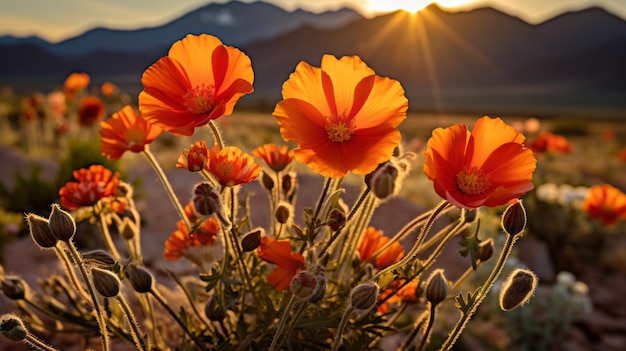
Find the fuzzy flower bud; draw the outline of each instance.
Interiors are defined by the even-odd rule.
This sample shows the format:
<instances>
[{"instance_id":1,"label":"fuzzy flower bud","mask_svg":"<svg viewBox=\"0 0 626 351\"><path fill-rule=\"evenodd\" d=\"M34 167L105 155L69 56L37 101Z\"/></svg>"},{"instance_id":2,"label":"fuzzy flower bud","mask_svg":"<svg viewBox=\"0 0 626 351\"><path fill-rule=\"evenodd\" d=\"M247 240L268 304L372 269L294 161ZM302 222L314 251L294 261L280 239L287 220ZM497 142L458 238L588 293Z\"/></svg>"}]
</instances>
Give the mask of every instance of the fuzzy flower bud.
<instances>
[{"instance_id":1,"label":"fuzzy flower bud","mask_svg":"<svg viewBox=\"0 0 626 351\"><path fill-rule=\"evenodd\" d=\"M291 281L290 286L290 291L298 301L307 301L313 296L317 286L317 280L315 276L311 273L307 271L301 271L295 275Z\"/></svg>"},{"instance_id":2,"label":"fuzzy flower bud","mask_svg":"<svg viewBox=\"0 0 626 351\"><path fill-rule=\"evenodd\" d=\"M330 228L335 232L339 230L345 225L347 218L347 217L344 211L338 208L333 208L330 212L328 217L328 221L327 223Z\"/></svg>"},{"instance_id":3,"label":"fuzzy flower bud","mask_svg":"<svg viewBox=\"0 0 626 351\"><path fill-rule=\"evenodd\" d=\"M521 233L525 228L527 220L526 211L520 199L516 203L509 205L502 215L502 222L501 224L506 233L510 235L516 235Z\"/></svg>"},{"instance_id":4,"label":"fuzzy flower bud","mask_svg":"<svg viewBox=\"0 0 626 351\"><path fill-rule=\"evenodd\" d=\"M139 235L139 229L135 223L129 218L128 217L124 217L122 221L122 223L120 233L122 237L126 240L131 240L135 237Z\"/></svg>"},{"instance_id":5,"label":"fuzzy flower bud","mask_svg":"<svg viewBox=\"0 0 626 351\"><path fill-rule=\"evenodd\" d=\"M281 202L278 206L275 212L275 217L278 222L279 223L284 224L288 222L289 222L291 215L292 210L291 209L291 205L288 204L284 202Z\"/></svg>"},{"instance_id":6,"label":"fuzzy flower bud","mask_svg":"<svg viewBox=\"0 0 626 351\"><path fill-rule=\"evenodd\" d=\"M115 265L116 261L110 253L104 250L98 249L99 250L94 250L83 254L83 260L88 264L93 264L97 266L108 267Z\"/></svg>"},{"instance_id":7,"label":"fuzzy flower bud","mask_svg":"<svg viewBox=\"0 0 626 351\"><path fill-rule=\"evenodd\" d=\"M315 277L317 281L317 284L313 293L309 300L310 303L316 303L320 301L324 298L326 291L327 287L326 280L326 276L327 270L323 265L317 264L313 267L312 272Z\"/></svg>"},{"instance_id":8,"label":"fuzzy flower bud","mask_svg":"<svg viewBox=\"0 0 626 351\"><path fill-rule=\"evenodd\" d=\"M283 192L286 198L291 198L295 191L296 180L295 173L291 172L290 173L284 174L281 181L281 184Z\"/></svg>"},{"instance_id":9,"label":"fuzzy flower bud","mask_svg":"<svg viewBox=\"0 0 626 351\"><path fill-rule=\"evenodd\" d=\"M249 252L254 250L260 245L264 230L262 228L258 228L247 233L242 236L241 242L241 246L244 252Z\"/></svg>"},{"instance_id":10,"label":"fuzzy flower bud","mask_svg":"<svg viewBox=\"0 0 626 351\"><path fill-rule=\"evenodd\" d=\"M371 173L366 179L367 184L371 192L379 199L384 200L394 195L399 172L395 164L389 161L378 166L378 168Z\"/></svg>"},{"instance_id":11,"label":"fuzzy flower bud","mask_svg":"<svg viewBox=\"0 0 626 351\"><path fill-rule=\"evenodd\" d=\"M28 335L28 331L19 317L12 313L3 315L0 319L0 334L4 335L8 340L15 342L20 342L25 340Z\"/></svg>"},{"instance_id":12,"label":"fuzzy flower bud","mask_svg":"<svg viewBox=\"0 0 626 351\"><path fill-rule=\"evenodd\" d=\"M265 189L269 190L270 191L274 188L275 184L274 180L273 180L272 176L271 176L265 172L262 172L260 180Z\"/></svg>"},{"instance_id":13,"label":"fuzzy flower bud","mask_svg":"<svg viewBox=\"0 0 626 351\"><path fill-rule=\"evenodd\" d=\"M220 195L209 183L203 182L195 185L194 191L194 195L192 200L196 213L203 216L209 216L221 209L222 203Z\"/></svg>"},{"instance_id":14,"label":"fuzzy flower bud","mask_svg":"<svg viewBox=\"0 0 626 351\"><path fill-rule=\"evenodd\" d=\"M130 282L133 288L136 292L143 293L147 293L151 291L153 286L153 277L151 273L146 269L135 264L131 262L124 267L124 273Z\"/></svg>"},{"instance_id":15,"label":"fuzzy flower bud","mask_svg":"<svg viewBox=\"0 0 626 351\"><path fill-rule=\"evenodd\" d=\"M53 204L51 213L49 217L49 226L52 233L57 239L62 241L67 242L75 235L76 231L76 224L74 219L71 214L64 210L60 208L59 204Z\"/></svg>"},{"instance_id":16,"label":"fuzzy flower bud","mask_svg":"<svg viewBox=\"0 0 626 351\"><path fill-rule=\"evenodd\" d=\"M372 282L367 282L362 284L358 285L351 290L350 297L351 305L355 310L364 312L369 310L375 306L379 295L379 289L378 285Z\"/></svg>"},{"instance_id":17,"label":"fuzzy flower bud","mask_svg":"<svg viewBox=\"0 0 626 351\"><path fill-rule=\"evenodd\" d=\"M493 256L494 250L494 242L492 238L489 238L485 240L481 242L480 242L478 251L476 251L475 255L476 259L480 260L482 263L486 262Z\"/></svg>"},{"instance_id":18,"label":"fuzzy flower bud","mask_svg":"<svg viewBox=\"0 0 626 351\"><path fill-rule=\"evenodd\" d=\"M23 281L20 277L12 275L4 275L1 284L1 289L5 296L13 300L20 300L24 299L25 295L26 288Z\"/></svg>"},{"instance_id":19,"label":"fuzzy flower bud","mask_svg":"<svg viewBox=\"0 0 626 351\"><path fill-rule=\"evenodd\" d=\"M538 280L537 276L532 271L525 269L516 269L509 274L502 286L500 293L500 299L499 299L501 310L508 311L526 303L533 294L536 288Z\"/></svg>"},{"instance_id":20,"label":"fuzzy flower bud","mask_svg":"<svg viewBox=\"0 0 626 351\"><path fill-rule=\"evenodd\" d=\"M29 227L31 236L37 245L42 248L51 248L56 246L58 239L54 235L50 229L48 220L40 216L31 213L26 216Z\"/></svg>"},{"instance_id":21,"label":"fuzzy flower bud","mask_svg":"<svg viewBox=\"0 0 626 351\"><path fill-rule=\"evenodd\" d=\"M115 274L110 271L98 268L93 268L91 270L94 287L98 293L104 297L114 297L118 295L120 290L120 283L119 279Z\"/></svg>"},{"instance_id":22,"label":"fuzzy flower bud","mask_svg":"<svg viewBox=\"0 0 626 351\"><path fill-rule=\"evenodd\" d=\"M436 269L431 275L426 284L425 297L431 304L436 305L444 301L447 296L449 288L448 283L444 275L444 271L441 269Z\"/></svg>"},{"instance_id":23,"label":"fuzzy flower bud","mask_svg":"<svg viewBox=\"0 0 626 351\"><path fill-rule=\"evenodd\" d=\"M211 298L207 302L205 306L205 314L208 319L212 321L222 321L226 316L224 309L219 304L218 300L215 296L211 296Z\"/></svg>"}]
</instances>

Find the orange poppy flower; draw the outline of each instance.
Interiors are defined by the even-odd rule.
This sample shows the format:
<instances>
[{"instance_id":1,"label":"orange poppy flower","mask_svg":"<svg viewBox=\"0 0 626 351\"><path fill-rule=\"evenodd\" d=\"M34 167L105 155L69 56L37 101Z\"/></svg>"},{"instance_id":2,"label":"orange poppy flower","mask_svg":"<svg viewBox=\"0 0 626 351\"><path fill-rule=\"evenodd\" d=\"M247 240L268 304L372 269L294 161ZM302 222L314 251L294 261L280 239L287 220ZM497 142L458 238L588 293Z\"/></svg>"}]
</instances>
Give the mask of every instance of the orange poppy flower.
<instances>
[{"instance_id":1,"label":"orange poppy flower","mask_svg":"<svg viewBox=\"0 0 626 351\"><path fill-rule=\"evenodd\" d=\"M569 154L572 150L572 144L563 136L544 131L539 134L535 140L528 145L530 149L537 153L549 152Z\"/></svg>"},{"instance_id":2,"label":"orange poppy flower","mask_svg":"<svg viewBox=\"0 0 626 351\"><path fill-rule=\"evenodd\" d=\"M81 101L77 112L78 120L79 125L87 127L94 125L97 121L103 118L106 112L106 106L98 97L91 95L84 97Z\"/></svg>"},{"instance_id":3,"label":"orange poppy flower","mask_svg":"<svg viewBox=\"0 0 626 351\"><path fill-rule=\"evenodd\" d=\"M216 264L219 260L223 258L223 246L219 234L221 228L218 220L215 217L203 218L203 221L192 236L182 220L177 222L177 230L172 233L165 243L164 258L171 261L184 257L198 265L206 269ZM193 204L189 203L184 209L185 214L192 224L196 224L200 220L196 215L193 209Z\"/></svg>"},{"instance_id":4,"label":"orange poppy flower","mask_svg":"<svg viewBox=\"0 0 626 351\"><path fill-rule=\"evenodd\" d=\"M69 99L73 99L73 98L77 92L86 89L90 82L90 76L86 73L77 72L73 72L65 79L64 86L64 90L66 94Z\"/></svg>"},{"instance_id":5,"label":"orange poppy flower","mask_svg":"<svg viewBox=\"0 0 626 351\"><path fill-rule=\"evenodd\" d=\"M377 313L384 314L390 312L391 306L396 305L404 301L418 301L417 292L419 287L416 279L403 286L404 280L399 279L393 281L379 296L378 300L384 302L379 304L377 308ZM387 299L388 295L395 291L394 295Z\"/></svg>"},{"instance_id":6,"label":"orange poppy flower","mask_svg":"<svg viewBox=\"0 0 626 351\"><path fill-rule=\"evenodd\" d=\"M483 117L477 121L471 134L465 125L458 124L445 129L436 128L427 144L427 150L423 153L425 157L424 172L433 183L436 193L457 207L471 209L486 206L492 207L510 203L534 188L531 182L532 175L536 167L536 160L532 151L522 145L526 138L498 118Z\"/></svg>"},{"instance_id":7,"label":"orange poppy flower","mask_svg":"<svg viewBox=\"0 0 626 351\"><path fill-rule=\"evenodd\" d=\"M61 201L61 205L68 210L75 210L84 206L91 206L95 204L101 199L115 194L119 183L119 173L117 172L114 174L108 169L101 165L93 165L88 168L84 168L73 172L74 177L78 182L71 181L67 183L59 190L59 194Z\"/></svg>"},{"instance_id":8,"label":"orange poppy flower","mask_svg":"<svg viewBox=\"0 0 626 351\"><path fill-rule=\"evenodd\" d=\"M257 254L263 261L278 265L267 277L267 281L279 291L285 290L289 285L292 279L297 273L305 268L304 258L301 254L292 252L289 240L277 240L267 237L262 237L261 242L257 250Z\"/></svg>"},{"instance_id":9,"label":"orange poppy flower","mask_svg":"<svg viewBox=\"0 0 626 351\"><path fill-rule=\"evenodd\" d=\"M111 96L118 93L119 91L119 87L113 83L109 82L105 82L101 85L100 90L102 95L106 97Z\"/></svg>"},{"instance_id":10,"label":"orange poppy flower","mask_svg":"<svg viewBox=\"0 0 626 351\"><path fill-rule=\"evenodd\" d=\"M224 186L232 186L253 181L259 176L261 169L259 165L255 163L253 158L237 147L233 146L226 146L221 151L217 145L209 150L208 159L205 169L216 177L220 184Z\"/></svg>"},{"instance_id":11,"label":"orange poppy flower","mask_svg":"<svg viewBox=\"0 0 626 351\"><path fill-rule=\"evenodd\" d=\"M270 168L276 172L279 172L286 168L292 161L294 157L294 151L289 149L287 145L280 147L277 144L269 143L256 148L252 152L253 155L258 157L264 160L264 161Z\"/></svg>"},{"instance_id":12,"label":"orange poppy flower","mask_svg":"<svg viewBox=\"0 0 626 351\"><path fill-rule=\"evenodd\" d=\"M130 106L128 105L121 110L113 114L111 118L100 123L101 127L99 133L101 137L101 150L102 154L111 160L117 160L122 156L125 151L137 152L141 152L145 150L145 146L150 143L161 134L162 130L158 127L150 124L138 113Z\"/></svg>"},{"instance_id":13,"label":"orange poppy flower","mask_svg":"<svg viewBox=\"0 0 626 351\"><path fill-rule=\"evenodd\" d=\"M147 120L176 135L192 135L195 127L201 126L223 115L230 115L240 97L253 91L252 85L254 78L250 59L238 49L224 45L218 38L205 34L199 36L189 35L172 45L167 56L160 59L146 70L142 77L143 90L139 96L139 109Z\"/></svg>"},{"instance_id":14,"label":"orange poppy flower","mask_svg":"<svg viewBox=\"0 0 626 351\"><path fill-rule=\"evenodd\" d=\"M364 231L358 250L359 254L362 261L368 261L374 254L376 252L388 242L389 242L390 238L383 235L382 232L371 226ZM374 266L379 269L383 269L399 261L404 255L405 250L400 243L396 242L376 257L374 261Z\"/></svg>"},{"instance_id":15,"label":"orange poppy flower","mask_svg":"<svg viewBox=\"0 0 626 351\"><path fill-rule=\"evenodd\" d=\"M366 174L375 169L378 164L391 158L394 149L402 139L396 127L405 119L408 102L399 81L380 77L357 56L337 58L331 55L323 55L320 69L301 61L282 87L283 100L277 104L273 113L278 122L283 139L287 141L292 140L300 146L295 150L295 158L320 174L330 177L342 177L350 171L360 174Z\"/></svg>"},{"instance_id":16,"label":"orange poppy flower","mask_svg":"<svg viewBox=\"0 0 626 351\"><path fill-rule=\"evenodd\" d=\"M599 220L607 224L614 224L622 219L626 219L626 195L620 190L608 184L595 186L590 188L582 206L584 211L591 217Z\"/></svg>"},{"instance_id":17,"label":"orange poppy flower","mask_svg":"<svg viewBox=\"0 0 626 351\"><path fill-rule=\"evenodd\" d=\"M205 141L197 141L190 146L190 149L186 149L182 152L177 161L176 168L186 169L191 172L198 172L202 170L207 164L208 158L208 151L207 146Z\"/></svg>"}]
</instances>

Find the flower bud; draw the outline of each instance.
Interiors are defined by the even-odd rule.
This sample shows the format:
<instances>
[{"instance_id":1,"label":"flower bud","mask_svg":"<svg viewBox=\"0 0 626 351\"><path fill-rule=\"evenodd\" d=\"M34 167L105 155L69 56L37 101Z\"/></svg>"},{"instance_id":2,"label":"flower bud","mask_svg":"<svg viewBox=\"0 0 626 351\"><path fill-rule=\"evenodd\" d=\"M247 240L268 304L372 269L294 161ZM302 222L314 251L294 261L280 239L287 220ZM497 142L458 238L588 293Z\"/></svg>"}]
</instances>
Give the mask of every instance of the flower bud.
<instances>
[{"instance_id":1,"label":"flower bud","mask_svg":"<svg viewBox=\"0 0 626 351\"><path fill-rule=\"evenodd\" d=\"M55 247L58 240L53 234L49 227L48 220L40 216L31 213L26 216L29 227L31 236L37 245L42 248L50 248Z\"/></svg>"},{"instance_id":2,"label":"flower bud","mask_svg":"<svg viewBox=\"0 0 626 351\"><path fill-rule=\"evenodd\" d=\"M310 297L308 301L311 303L316 303L322 300L325 296L325 295L327 288L326 280L325 278L323 279L319 279L318 278L316 287L313 293Z\"/></svg>"},{"instance_id":3,"label":"flower bud","mask_svg":"<svg viewBox=\"0 0 626 351\"><path fill-rule=\"evenodd\" d=\"M62 241L67 242L75 235L76 231L76 224L74 219L71 214L64 210L62 210L58 204L53 204L51 213L49 217L49 222L48 224L52 233L57 239Z\"/></svg>"},{"instance_id":4,"label":"flower bud","mask_svg":"<svg viewBox=\"0 0 626 351\"><path fill-rule=\"evenodd\" d=\"M283 175L283 176L281 180L281 184L283 193L287 199L290 199L293 195L295 193L296 181L295 173L294 172L290 172L288 173Z\"/></svg>"},{"instance_id":5,"label":"flower bud","mask_svg":"<svg viewBox=\"0 0 626 351\"><path fill-rule=\"evenodd\" d=\"M396 187L396 181L398 177L398 170L395 164L389 161L388 161L378 166L377 170L374 170L366 180L370 191L378 198L382 200L388 199L390 197L394 194Z\"/></svg>"},{"instance_id":6,"label":"flower bud","mask_svg":"<svg viewBox=\"0 0 626 351\"><path fill-rule=\"evenodd\" d=\"M195 185L194 191L194 195L192 200L195 210L198 215L205 216L209 216L221 209L222 203L220 195L209 183L205 182Z\"/></svg>"},{"instance_id":7,"label":"flower bud","mask_svg":"<svg viewBox=\"0 0 626 351\"><path fill-rule=\"evenodd\" d=\"M15 342L19 342L24 341L27 337L29 333L22 321L18 316L12 313L3 315L0 319L0 334L1 334L11 341Z\"/></svg>"},{"instance_id":8,"label":"flower bud","mask_svg":"<svg viewBox=\"0 0 626 351\"><path fill-rule=\"evenodd\" d=\"M120 283L119 279L115 274L110 271L94 267L91 271L94 287L98 293L104 297L114 297L118 295L120 290Z\"/></svg>"},{"instance_id":9,"label":"flower bud","mask_svg":"<svg viewBox=\"0 0 626 351\"><path fill-rule=\"evenodd\" d=\"M99 250L94 250L83 254L83 259L86 264L93 264L97 266L101 266L106 267L115 265L116 261L110 253L104 250L98 249Z\"/></svg>"},{"instance_id":10,"label":"flower bud","mask_svg":"<svg viewBox=\"0 0 626 351\"><path fill-rule=\"evenodd\" d=\"M260 245L261 241L262 235L264 231L262 228L258 228L247 233L242 236L241 242L241 246L244 252L249 252L254 250Z\"/></svg>"},{"instance_id":11,"label":"flower bud","mask_svg":"<svg viewBox=\"0 0 626 351\"><path fill-rule=\"evenodd\" d=\"M367 282L362 284L358 285L351 290L350 297L351 305L355 310L360 311L368 311L376 305L379 294L379 286L372 282Z\"/></svg>"},{"instance_id":12,"label":"flower bud","mask_svg":"<svg viewBox=\"0 0 626 351\"><path fill-rule=\"evenodd\" d=\"M210 297L205 306L205 310L204 311L207 318L212 321L222 321L226 316L224 309L220 306L217 298L214 295Z\"/></svg>"},{"instance_id":13,"label":"flower bud","mask_svg":"<svg viewBox=\"0 0 626 351\"><path fill-rule=\"evenodd\" d=\"M291 205L288 204L284 202L281 202L278 206L275 212L275 217L278 222L279 223L283 224L288 223L291 215Z\"/></svg>"},{"instance_id":14,"label":"flower bud","mask_svg":"<svg viewBox=\"0 0 626 351\"><path fill-rule=\"evenodd\" d=\"M338 208L333 208L330 212L329 214L327 223L330 228L335 232L341 229L345 225L347 218L347 217L344 211Z\"/></svg>"},{"instance_id":15,"label":"flower bud","mask_svg":"<svg viewBox=\"0 0 626 351\"><path fill-rule=\"evenodd\" d=\"M536 288L538 280L537 276L532 271L525 269L516 269L510 273L503 284L500 291L500 298L499 300L501 309L505 311L511 310L527 302L533 294Z\"/></svg>"},{"instance_id":16,"label":"flower bud","mask_svg":"<svg viewBox=\"0 0 626 351\"><path fill-rule=\"evenodd\" d=\"M5 296L13 300L20 300L24 299L25 295L26 288L23 281L20 277L13 275L4 275L1 284L1 289Z\"/></svg>"},{"instance_id":17,"label":"flower bud","mask_svg":"<svg viewBox=\"0 0 626 351\"><path fill-rule=\"evenodd\" d=\"M521 200L518 200L516 203L509 205L502 215L502 222L501 224L506 233L510 235L516 235L521 233L525 228L527 219L526 212Z\"/></svg>"},{"instance_id":18,"label":"flower bud","mask_svg":"<svg viewBox=\"0 0 626 351\"><path fill-rule=\"evenodd\" d=\"M122 221L121 227L120 234L125 240L131 240L138 235L139 235L139 229L135 223L130 218L126 217L124 217Z\"/></svg>"},{"instance_id":19,"label":"flower bud","mask_svg":"<svg viewBox=\"0 0 626 351\"><path fill-rule=\"evenodd\" d=\"M471 223L475 221L478 216L478 209L470 209L465 212L465 223Z\"/></svg>"},{"instance_id":20,"label":"flower bud","mask_svg":"<svg viewBox=\"0 0 626 351\"><path fill-rule=\"evenodd\" d=\"M478 251L476 251L475 256L476 259L480 260L481 263L487 262L493 255L494 251L494 242L492 238L489 238L485 240L480 242Z\"/></svg>"},{"instance_id":21,"label":"flower bud","mask_svg":"<svg viewBox=\"0 0 626 351\"><path fill-rule=\"evenodd\" d=\"M130 282L133 288L136 292L143 293L147 293L151 291L153 286L153 276L148 270L143 267L137 266L135 263L131 262L124 267L124 273Z\"/></svg>"},{"instance_id":22,"label":"flower bud","mask_svg":"<svg viewBox=\"0 0 626 351\"><path fill-rule=\"evenodd\" d=\"M295 275L292 279L290 283L290 291L298 301L305 301L310 299L313 295L315 291L317 284L317 280L314 275L307 271L301 271Z\"/></svg>"},{"instance_id":23,"label":"flower bud","mask_svg":"<svg viewBox=\"0 0 626 351\"><path fill-rule=\"evenodd\" d=\"M261 177L261 182L265 189L269 190L270 191L274 188L275 184L273 179L272 176L271 176L265 172L262 172Z\"/></svg>"},{"instance_id":24,"label":"flower bud","mask_svg":"<svg viewBox=\"0 0 626 351\"><path fill-rule=\"evenodd\" d=\"M431 304L436 305L444 301L447 296L449 288L448 283L444 275L444 271L441 269L436 269L431 275L426 284L425 297Z\"/></svg>"}]
</instances>

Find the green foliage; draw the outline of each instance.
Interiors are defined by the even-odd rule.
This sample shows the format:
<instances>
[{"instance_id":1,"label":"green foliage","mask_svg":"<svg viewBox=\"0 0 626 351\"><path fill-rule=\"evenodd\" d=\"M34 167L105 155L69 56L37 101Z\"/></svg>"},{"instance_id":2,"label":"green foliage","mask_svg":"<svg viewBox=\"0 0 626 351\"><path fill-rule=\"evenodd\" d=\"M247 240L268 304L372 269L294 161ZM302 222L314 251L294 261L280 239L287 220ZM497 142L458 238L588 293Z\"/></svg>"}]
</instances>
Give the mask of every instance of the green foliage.
<instances>
[{"instance_id":1,"label":"green foliage","mask_svg":"<svg viewBox=\"0 0 626 351\"><path fill-rule=\"evenodd\" d=\"M7 211L16 213L39 212L42 210L49 211L50 203L55 202L57 195L56 183L54 179L48 179L43 175L41 166L36 164L32 163L27 171L21 172L17 170L14 174L14 185L12 189L7 188L5 184L0 183L0 205Z\"/></svg>"},{"instance_id":2,"label":"green foliage","mask_svg":"<svg viewBox=\"0 0 626 351\"><path fill-rule=\"evenodd\" d=\"M66 155L64 158L59 161L59 169L55 184L58 188L62 187L65 183L73 179L73 171L78 169L85 168L95 164L100 164L109 169L114 173L119 170L117 162L111 161L101 155L100 144L100 139L90 139L88 140L69 140Z\"/></svg>"}]
</instances>

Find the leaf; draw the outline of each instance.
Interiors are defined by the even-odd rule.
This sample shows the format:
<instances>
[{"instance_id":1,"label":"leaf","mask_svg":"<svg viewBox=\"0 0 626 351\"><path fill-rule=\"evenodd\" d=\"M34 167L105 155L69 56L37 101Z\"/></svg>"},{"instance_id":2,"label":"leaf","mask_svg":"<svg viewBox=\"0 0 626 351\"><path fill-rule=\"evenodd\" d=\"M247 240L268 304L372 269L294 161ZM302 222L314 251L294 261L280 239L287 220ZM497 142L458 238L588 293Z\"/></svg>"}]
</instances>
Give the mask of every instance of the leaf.
<instances>
[{"instance_id":1,"label":"leaf","mask_svg":"<svg viewBox=\"0 0 626 351\"><path fill-rule=\"evenodd\" d=\"M478 233L480 226L480 219L478 219L476 228L473 234L467 235L463 235L458 244L463 247L459 251L461 255L465 257L469 256L471 263L473 269L476 270L477 266L476 252L479 250L479 245L481 241L478 237Z\"/></svg>"}]
</instances>

